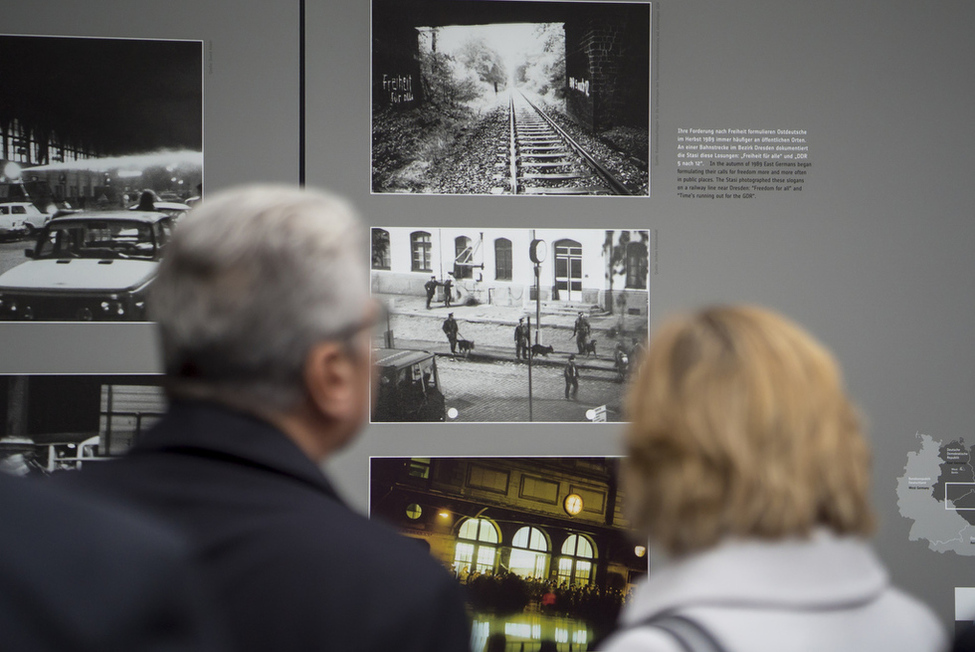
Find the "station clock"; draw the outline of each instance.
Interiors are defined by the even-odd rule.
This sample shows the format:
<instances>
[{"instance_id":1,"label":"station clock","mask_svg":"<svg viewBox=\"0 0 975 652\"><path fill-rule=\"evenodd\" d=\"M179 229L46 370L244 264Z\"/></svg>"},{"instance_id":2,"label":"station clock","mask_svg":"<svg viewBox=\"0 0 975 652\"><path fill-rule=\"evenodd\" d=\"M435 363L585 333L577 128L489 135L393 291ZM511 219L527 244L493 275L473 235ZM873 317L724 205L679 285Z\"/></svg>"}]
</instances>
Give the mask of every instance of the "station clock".
<instances>
[{"instance_id":1,"label":"station clock","mask_svg":"<svg viewBox=\"0 0 975 652\"><path fill-rule=\"evenodd\" d=\"M567 514L574 516L578 515L583 510L583 498L577 494L573 493L566 496L563 502L563 507Z\"/></svg>"}]
</instances>

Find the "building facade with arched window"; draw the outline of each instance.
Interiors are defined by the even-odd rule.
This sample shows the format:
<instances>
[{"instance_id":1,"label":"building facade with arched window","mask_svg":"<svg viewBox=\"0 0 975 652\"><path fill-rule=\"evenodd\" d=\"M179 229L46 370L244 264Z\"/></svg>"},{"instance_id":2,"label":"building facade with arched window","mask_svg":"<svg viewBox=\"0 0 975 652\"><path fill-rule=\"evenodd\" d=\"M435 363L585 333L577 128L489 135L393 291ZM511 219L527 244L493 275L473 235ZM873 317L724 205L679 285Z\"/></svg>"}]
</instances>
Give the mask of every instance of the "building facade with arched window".
<instances>
[{"instance_id":1,"label":"building facade with arched window","mask_svg":"<svg viewBox=\"0 0 975 652\"><path fill-rule=\"evenodd\" d=\"M649 230L555 229L510 229L373 227L372 232L372 291L379 294L423 296L423 285L433 276L442 281L451 277L460 303L471 297L480 304L526 307L535 300L535 266L530 257L530 248L533 238L545 242L547 254L539 269L539 295L542 301L597 306L608 312L647 315L649 306Z\"/></svg>"},{"instance_id":2,"label":"building facade with arched window","mask_svg":"<svg viewBox=\"0 0 975 652\"><path fill-rule=\"evenodd\" d=\"M639 552L630 538L629 528L620 511L621 493L615 480L618 458L568 458L373 458L371 473L371 513L384 517L407 535L427 542L433 555L462 580L473 574L511 574L564 586L625 589L647 570L645 551Z\"/></svg>"},{"instance_id":3,"label":"building facade with arched window","mask_svg":"<svg viewBox=\"0 0 975 652\"><path fill-rule=\"evenodd\" d=\"M547 577L549 573L551 552L549 538L542 530L536 527L526 525L519 528L514 534L511 541L511 548L508 568L511 572L523 577Z\"/></svg>"},{"instance_id":4,"label":"building facade with arched window","mask_svg":"<svg viewBox=\"0 0 975 652\"><path fill-rule=\"evenodd\" d=\"M497 554L500 541L498 527L488 519L480 518L470 518L462 521L457 531L457 540L454 546L454 555L451 567L457 574L466 569L470 572L486 573L493 571L496 567Z\"/></svg>"}]
</instances>

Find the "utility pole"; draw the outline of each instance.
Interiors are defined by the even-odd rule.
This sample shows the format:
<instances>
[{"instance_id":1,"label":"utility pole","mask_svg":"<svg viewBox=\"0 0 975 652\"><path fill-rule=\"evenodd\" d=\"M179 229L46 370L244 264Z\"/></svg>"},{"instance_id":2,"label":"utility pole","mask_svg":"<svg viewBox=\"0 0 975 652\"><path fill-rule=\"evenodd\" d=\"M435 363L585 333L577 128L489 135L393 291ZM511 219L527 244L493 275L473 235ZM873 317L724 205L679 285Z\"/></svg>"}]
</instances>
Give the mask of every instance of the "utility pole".
<instances>
[{"instance_id":1,"label":"utility pole","mask_svg":"<svg viewBox=\"0 0 975 652\"><path fill-rule=\"evenodd\" d=\"M529 346L528 357L528 390L529 422L533 422L533 398L532 375L532 367L533 357ZM528 324L529 334L531 331L531 319L529 315L528 320Z\"/></svg>"},{"instance_id":2,"label":"utility pole","mask_svg":"<svg viewBox=\"0 0 975 652\"><path fill-rule=\"evenodd\" d=\"M532 240L530 246L530 258L534 264L535 284L536 319L535 344L539 344L540 316L540 265L544 261L546 254L546 243L540 240L535 237L535 231L533 228L532 233ZM533 420L532 370L533 355L529 346L528 356L529 364L529 421ZM528 321L529 333L531 333L531 322L529 317Z\"/></svg>"}]
</instances>

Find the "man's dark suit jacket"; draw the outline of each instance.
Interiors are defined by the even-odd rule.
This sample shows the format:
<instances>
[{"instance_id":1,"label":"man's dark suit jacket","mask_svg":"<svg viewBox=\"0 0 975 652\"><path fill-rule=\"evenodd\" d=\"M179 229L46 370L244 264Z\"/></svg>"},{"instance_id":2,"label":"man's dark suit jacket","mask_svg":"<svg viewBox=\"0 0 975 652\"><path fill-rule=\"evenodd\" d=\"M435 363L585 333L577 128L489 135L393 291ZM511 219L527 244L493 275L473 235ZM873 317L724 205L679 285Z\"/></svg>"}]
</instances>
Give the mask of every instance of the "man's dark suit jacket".
<instances>
[{"instance_id":1,"label":"man's dark suit jacket","mask_svg":"<svg viewBox=\"0 0 975 652\"><path fill-rule=\"evenodd\" d=\"M282 432L256 418L207 403L175 402L161 422L147 432L126 457L99 465L86 465L76 479L82 485L115 495L184 531L198 558L229 626L236 649L257 651L316 650L395 652L462 652L470 649L469 626L460 587L421 545L352 511L341 501L320 469Z\"/></svg>"},{"instance_id":2,"label":"man's dark suit jacket","mask_svg":"<svg viewBox=\"0 0 975 652\"><path fill-rule=\"evenodd\" d=\"M0 650L76 652L117 650L134 651L199 651L220 649L212 622L207 620L197 578L192 574L185 550L175 535L139 516L123 513L43 485L29 478L14 478L0 473Z\"/></svg>"}]
</instances>

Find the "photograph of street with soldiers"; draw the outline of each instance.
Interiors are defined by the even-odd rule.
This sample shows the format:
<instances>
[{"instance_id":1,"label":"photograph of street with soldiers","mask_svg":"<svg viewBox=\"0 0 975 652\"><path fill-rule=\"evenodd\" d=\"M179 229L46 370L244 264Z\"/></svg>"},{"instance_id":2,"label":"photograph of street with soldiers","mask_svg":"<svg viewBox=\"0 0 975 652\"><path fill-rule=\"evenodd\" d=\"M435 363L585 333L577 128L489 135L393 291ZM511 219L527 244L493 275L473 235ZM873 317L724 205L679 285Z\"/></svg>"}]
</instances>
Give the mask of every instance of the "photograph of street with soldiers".
<instances>
[{"instance_id":1,"label":"photograph of street with soldiers","mask_svg":"<svg viewBox=\"0 0 975 652\"><path fill-rule=\"evenodd\" d=\"M370 517L384 520L420 543L463 584L473 625L472 652L507 650L574 652L599 649L598 645L613 628L622 605L629 599L634 584L648 572L647 544L637 539L623 513L625 493L618 480L620 458L610 457L374 457L370 459Z\"/></svg>"},{"instance_id":2,"label":"photograph of street with soldiers","mask_svg":"<svg viewBox=\"0 0 975 652\"><path fill-rule=\"evenodd\" d=\"M625 384L646 344L649 320L649 230L446 228L372 227L371 232L371 291L387 310L375 342L379 379L373 422L451 421L466 422L597 422L621 420Z\"/></svg>"},{"instance_id":3,"label":"photograph of street with soldiers","mask_svg":"<svg viewBox=\"0 0 975 652\"><path fill-rule=\"evenodd\" d=\"M203 194L203 46L202 41L0 35L0 58L14 63L5 67L0 105L0 320L65 321L147 321L145 295L175 223Z\"/></svg>"},{"instance_id":4,"label":"photograph of street with soldiers","mask_svg":"<svg viewBox=\"0 0 975 652\"><path fill-rule=\"evenodd\" d=\"M649 195L650 91L650 3L453 0L372 0L372 193L496 195Z\"/></svg>"}]
</instances>

